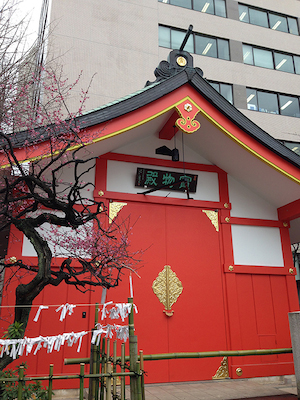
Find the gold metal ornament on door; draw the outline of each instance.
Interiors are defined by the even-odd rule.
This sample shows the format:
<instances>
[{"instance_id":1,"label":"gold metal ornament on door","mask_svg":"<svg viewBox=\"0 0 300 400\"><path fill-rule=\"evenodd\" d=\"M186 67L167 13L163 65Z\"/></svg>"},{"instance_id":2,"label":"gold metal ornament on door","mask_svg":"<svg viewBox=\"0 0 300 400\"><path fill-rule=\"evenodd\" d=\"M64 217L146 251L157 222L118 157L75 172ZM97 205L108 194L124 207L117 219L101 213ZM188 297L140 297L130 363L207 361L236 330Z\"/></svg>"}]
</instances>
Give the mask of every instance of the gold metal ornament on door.
<instances>
[{"instance_id":1,"label":"gold metal ornament on door","mask_svg":"<svg viewBox=\"0 0 300 400\"><path fill-rule=\"evenodd\" d=\"M152 287L154 294L158 297L159 301L163 304L165 308L163 311L169 317L173 315L174 311L171 309L173 304L176 302L183 290L182 283L178 278L176 274L169 265L166 265L162 271L158 274L157 278L153 281Z\"/></svg>"}]
</instances>

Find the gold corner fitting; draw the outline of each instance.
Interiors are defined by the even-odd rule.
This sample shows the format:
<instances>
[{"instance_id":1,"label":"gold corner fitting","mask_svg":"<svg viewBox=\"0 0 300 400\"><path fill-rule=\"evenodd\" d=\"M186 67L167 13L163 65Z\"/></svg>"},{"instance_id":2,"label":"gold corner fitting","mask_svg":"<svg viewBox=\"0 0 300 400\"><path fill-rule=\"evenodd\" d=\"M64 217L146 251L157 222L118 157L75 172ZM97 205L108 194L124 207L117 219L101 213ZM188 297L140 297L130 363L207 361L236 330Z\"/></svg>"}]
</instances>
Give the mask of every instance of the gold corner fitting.
<instances>
[{"instance_id":1,"label":"gold corner fitting","mask_svg":"<svg viewBox=\"0 0 300 400\"><path fill-rule=\"evenodd\" d=\"M166 316L172 316L174 312L171 308L174 303L175 303L182 292L183 291L183 287L181 282L178 278L176 274L169 265L166 265L163 270L159 273L157 277L154 281L152 285L153 292L158 298L160 302L164 305L165 309L163 312L165 312Z\"/></svg>"},{"instance_id":2,"label":"gold corner fitting","mask_svg":"<svg viewBox=\"0 0 300 400\"><path fill-rule=\"evenodd\" d=\"M294 269L292 268L290 268L289 271L290 274L293 274L294 273Z\"/></svg>"},{"instance_id":3,"label":"gold corner fitting","mask_svg":"<svg viewBox=\"0 0 300 400\"><path fill-rule=\"evenodd\" d=\"M117 202L110 202L109 205L109 223L111 223L121 210L123 207L127 205L127 203Z\"/></svg>"},{"instance_id":4,"label":"gold corner fitting","mask_svg":"<svg viewBox=\"0 0 300 400\"><path fill-rule=\"evenodd\" d=\"M217 211L207 210L202 210L202 212L204 212L210 220L212 224L215 228L218 233L219 231L218 214L218 212Z\"/></svg>"},{"instance_id":5,"label":"gold corner fitting","mask_svg":"<svg viewBox=\"0 0 300 400\"><path fill-rule=\"evenodd\" d=\"M233 270L234 272L234 267L233 266L229 266L228 269L228 270L232 272Z\"/></svg>"},{"instance_id":6,"label":"gold corner fitting","mask_svg":"<svg viewBox=\"0 0 300 400\"><path fill-rule=\"evenodd\" d=\"M213 377L211 378L214 379L224 379L229 378L228 360L228 358L226 357L224 357L221 362L221 364L220 366Z\"/></svg>"}]
</instances>

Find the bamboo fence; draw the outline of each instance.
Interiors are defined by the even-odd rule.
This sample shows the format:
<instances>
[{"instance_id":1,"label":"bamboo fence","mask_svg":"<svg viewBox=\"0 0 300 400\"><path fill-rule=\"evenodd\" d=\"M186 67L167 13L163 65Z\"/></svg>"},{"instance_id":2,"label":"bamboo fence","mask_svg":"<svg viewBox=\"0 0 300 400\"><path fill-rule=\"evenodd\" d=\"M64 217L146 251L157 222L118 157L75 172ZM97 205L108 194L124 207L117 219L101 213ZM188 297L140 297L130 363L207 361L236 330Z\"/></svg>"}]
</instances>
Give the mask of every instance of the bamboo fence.
<instances>
[{"instance_id":1,"label":"bamboo fence","mask_svg":"<svg viewBox=\"0 0 300 400\"><path fill-rule=\"evenodd\" d=\"M121 346L121 357L117 357L117 341L113 341L113 354L111 358L110 353L111 343L110 339L103 338L98 345L91 345L90 357L88 362L90 365L90 374L84 374L84 368L86 363L80 361L80 370L79 374L69 375L53 375L54 365L50 364L48 376L34 377L28 377L24 375L24 367L20 365L19 372L19 376L11 378L1 378L1 383L10 382L18 382L18 391L17 400L22 400L22 393L25 382L44 381L48 381L48 400L52 400L53 390L53 380L79 379L79 400L83 400L84 396L84 380L89 378L89 390L88 399L91 400L125 400L125 378L130 376L130 396L131 400L144 400L144 382L142 365L143 367L143 353L137 354L137 338L134 334L134 307L132 307L131 312L128 317L129 327L129 356L125 357L125 342ZM96 305L95 314L95 328L98 322L98 305ZM129 297L128 302L133 304L133 299ZM119 379L121 385L116 385Z\"/></svg>"},{"instance_id":2,"label":"bamboo fence","mask_svg":"<svg viewBox=\"0 0 300 400\"><path fill-rule=\"evenodd\" d=\"M137 337L134 333L134 310L133 306L128 317L129 333L129 356L125 356L125 342L121 346L121 356L117 358L117 341L115 340L112 345L112 358L110 354L111 343L110 339L103 338L98 345L91 345L90 358L83 358L65 359L65 365L80 364L80 370L79 374L69 375L53 375L54 366L50 363L48 376L34 377L28 377L24 375L24 366L19 367L19 377L9 378L1 378L1 382L18 382L18 393L17 400L22 400L22 391L26 381L48 381L48 400L52 400L53 384L53 380L79 379L79 400L83 400L84 396L84 380L89 378L89 400L125 400L125 378L130 376L130 400L145 400L144 379L144 361L174 359L248 356L292 353L292 348L266 349L231 351L221 351L178 353L168 353L144 355L141 350L138 355L137 341ZM98 322L98 305L96 305L95 314L95 328ZM84 371L85 364L90 364L90 373L85 375ZM133 304L133 299L129 297L128 302ZM119 380L121 385L116 385Z\"/></svg>"}]
</instances>

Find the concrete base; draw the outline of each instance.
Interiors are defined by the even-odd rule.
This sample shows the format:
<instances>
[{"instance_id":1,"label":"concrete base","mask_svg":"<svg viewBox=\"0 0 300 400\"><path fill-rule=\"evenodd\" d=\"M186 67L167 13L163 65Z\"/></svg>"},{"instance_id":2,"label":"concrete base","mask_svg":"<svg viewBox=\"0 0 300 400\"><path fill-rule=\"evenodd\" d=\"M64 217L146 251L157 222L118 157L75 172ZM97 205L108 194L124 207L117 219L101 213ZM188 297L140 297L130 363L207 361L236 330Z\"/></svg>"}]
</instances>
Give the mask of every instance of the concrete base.
<instances>
[{"instance_id":1,"label":"concrete base","mask_svg":"<svg viewBox=\"0 0 300 400\"><path fill-rule=\"evenodd\" d=\"M296 378L297 394L298 399L300 399L300 312L293 312L289 313L289 319L290 331L292 343L293 354L295 373Z\"/></svg>"},{"instance_id":2,"label":"concrete base","mask_svg":"<svg viewBox=\"0 0 300 400\"><path fill-rule=\"evenodd\" d=\"M183 382L152 384L145 384L145 390L146 400L177 400L181 398L189 400L195 399L200 400L223 400L266 397L271 396L292 396L290 397L285 397L289 399L296 395L296 382L295 375L287 375L283 376L279 376L263 377L247 379L230 379L192 382ZM58 390L54 391L53 400L78 400L79 396L79 390L70 389L68 390ZM126 399L130 399L130 388L126 385ZM88 390L85 388L84 399L88 399Z\"/></svg>"},{"instance_id":3,"label":"concrete base","mask_svg":"<svg viewBox=\"0 0 300 400\"><path fill-rule=\"evenodd\" d=\"M79 389L62 389L60 390L54 390L53 393L53 400L78 400L79 398ZM88 389L84 389L84 399L88 399Z\"/></svg>"}]
</instances>

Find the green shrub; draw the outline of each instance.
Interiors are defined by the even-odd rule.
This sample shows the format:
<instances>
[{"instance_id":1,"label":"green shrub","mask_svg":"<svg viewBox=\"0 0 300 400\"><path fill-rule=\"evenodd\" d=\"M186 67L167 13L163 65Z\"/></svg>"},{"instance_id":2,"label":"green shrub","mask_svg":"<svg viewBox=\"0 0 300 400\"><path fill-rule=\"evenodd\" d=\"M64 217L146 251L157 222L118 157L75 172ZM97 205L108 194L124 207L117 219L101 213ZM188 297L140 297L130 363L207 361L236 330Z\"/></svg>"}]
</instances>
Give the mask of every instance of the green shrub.
<instances>
[{"instance_id":1,"label":"green shrub","mask_svg":"<svg viewBox=\"0 0 300 400\"><path fill-rule=\"evenodd\" d=\"M2 379L9 378L17 377L19 374L19 370L20 366L18 366L14 369L9 369L0 372L0 396L1 400L13 400L17 398L18 394L18 381L12 382L8 382L2 381ZM28 400L32 399L43 400L48 400L48 393L47 389L44 389L39 381L23 384L22 393L22 400ZM26 369L28 368L25 362L24 364L20 364Z\"/></svg>"}]
</instances>

